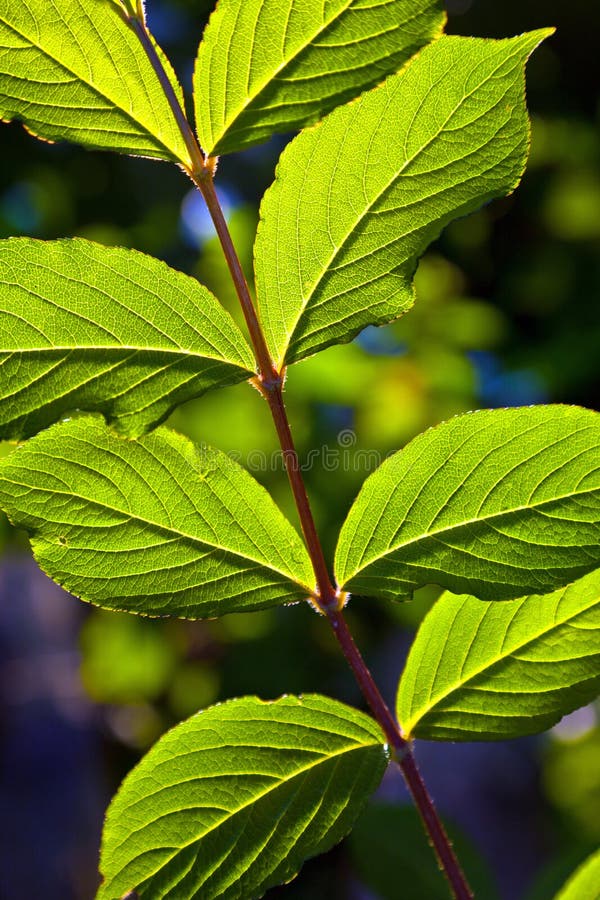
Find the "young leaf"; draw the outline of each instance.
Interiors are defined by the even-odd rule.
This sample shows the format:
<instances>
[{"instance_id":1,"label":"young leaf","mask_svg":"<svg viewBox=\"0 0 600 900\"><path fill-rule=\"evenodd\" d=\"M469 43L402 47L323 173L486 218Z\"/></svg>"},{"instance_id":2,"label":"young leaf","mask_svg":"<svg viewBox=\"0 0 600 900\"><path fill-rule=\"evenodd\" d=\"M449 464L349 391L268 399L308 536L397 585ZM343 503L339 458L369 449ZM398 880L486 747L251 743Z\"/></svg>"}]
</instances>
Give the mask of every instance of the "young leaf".
<instances>
[{"instance_id":1,"label":"young leaf","mask_svg":"<svg viewBox=\"0 0 600 900\"><path fill-rule=\"evenodd\" d=\"M421 47L439 34L445 19L439 0L380 0L376 3L362 0L306 0L301 4L288 0L220 0L200 43L194 85L198 134L204 151L212 156L237 150L265 141L275 133L295 130L315 121L337 105L357 96L361 91L378 83L389 73L395 71Z\"/></svg>"},{"instance_id":2,"label":"young leaf","mask_svg":"<svg viewBox=\"0 0 600 900\"><path fill-rule=\"evenodd\" d=\"M16 525L28 529L35 557L47 574L74 594L101 606L137 613L195 618L213 616L235 611L247 611L306 598L313 582L309 558L299 537L266 492L244 469L219 450L195 446L187 439L163 427L137 441L122 439L96 418L84 417L50 427L0 461L0 505Z\"/></svg>"},{"instance_id":3,"label":"young leaf","mask_svg":"<svg viewBox=\"0 0 600 900\"><path fill-rule=\"evenodd\" d=\"M367 325L387 323L407 310L414 302L412 279L419 256L448 222L515 188L525 165L528 142L528 122L524 99L524 65L530 53L550 31L542 30L508 40L496 41L444 36L426 47L405 69L353 103L334 111L321 125L298 136L282 154L275 183L264 196L255 249L255 264L260 312L271 352L280 367L336 343L348 341Z\"/></svg>"},{"instance_id":4,"label":"young leaf","mask_svg":"<svg viewBox=\"0 0 600 900\"><path fill-rule=\"evenodd\" d=\"M531 596L503 603L486 603L470 596L445 593L426 616L415 639L398 689L397 708L399 720L405 732L424 739L461 741L503 739L544 731L556 723L562 716L591 701L600 691L600 570L596 570L568 587L543 597Z\"/></svg>"},{"instance_id":5,"label":"young leaf","mask_svg":"<svg viewBox=\"0 0 600 900\"><path fill-rule=\"evenodd\" d=\"M195 280L140 252L118 248L107 248L81 239L44 242L24 238L0 241L0 358L5 386L0 391L0 439L26 438L75 408L102 412L120 431L135 437L164 419L175 406L212 388L238 382L252 375L253 357L237 326L215 297Z\"/></svg>"},{"instance_id":6,"label":"young leaf","mask_svg":"<svg viewBox=\"0 0 600 900\"><path fill-rule=\"evenodd\" d=\"M101 0L91 3L87 0L0 0L0 118L8 121L19 119L36 136L50 140L65 139L91 147L108 149L191 165L185 142L160 80L119 0ZM168 62L162 53L155 47L172 89L181 102L181 92Z\"/></svg>"},{"instance_id":7,"label":"young leaf","mask_svg":"<svg viewBox=\"0 0 600 900\"><path fill-rule=\"evenodd\" d=\"M556 896L554 900L597 900L600 895L600 850L593 854L576 870Z\"/></svg>"},{"instance_id":8,"label":"young leaf","mask_svg":"<svg viewBox=\"0 0 600 900\"><path fill-rule=\"evenodd\" d=\"M336 556L336 571L340 586L355 593L401 600L418 586L433 582L457 593L466 591L486 600L508 600L530 593L544 594L600 566L600 414L576 407L548 406L481 411L459 416L416 437L406 448L390 457L366 480L341 531Z\"/></svg>"},{"instance_id":9,"label":"young leaf","mask_svg":"<svg viewBox=\"0 0 600 900\"><path fill-rule=\"evenodd\" d=\"M376 723L365 714L323 696L311 695L300 697L286 696L268 704L252 696L234 700L207 709L169 731L126 778L109 809L105 825L100 867L105 879L97 900L117 900L134 888L139 898L176 897L180 900L223 898L259 898L271 886L293 879L305 859L329 849L345 835L384 773L387 760L384 738Z\"/></svg>"},{"instance_id":10,"label":"young leaf","mask_svg":"<svg viewBox=\"0 0 600 900\"><path fill-rule=\"evenodd\" d=\"M212 294L195 280L137 251L103 247L84 240L41 242L22 237L0 242L0 358L5 386L0 391L0 438L26 438L55 421L62 415L76 408L102 412L122 433L135 437L165 419L175 406L210 389L248 379L254 369L252 354L235 323Z\"/></svg>"}]
</instances>

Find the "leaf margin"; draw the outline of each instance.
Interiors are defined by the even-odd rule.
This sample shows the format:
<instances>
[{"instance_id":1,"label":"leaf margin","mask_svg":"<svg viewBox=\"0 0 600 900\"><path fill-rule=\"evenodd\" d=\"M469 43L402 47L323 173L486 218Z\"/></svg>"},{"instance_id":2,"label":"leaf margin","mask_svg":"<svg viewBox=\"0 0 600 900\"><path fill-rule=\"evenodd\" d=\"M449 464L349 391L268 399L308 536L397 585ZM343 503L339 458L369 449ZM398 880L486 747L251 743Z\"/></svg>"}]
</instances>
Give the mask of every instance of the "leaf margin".
<instances>
[{"instance_id":1,"label":"leaf margin","mask_svg":"<svg viewBox=\"0 0 600 900\"><path fill-rule=\"evenodd\" d=\"M425 616L414 640L397 688L396 711L403 732L407 737L438 741L483 741L506 740L540 733L552 727L566 715L594 700L600 692L600 640L595 654L588 633L594 630L593 620L595 611L597 622L595 629L600 639L600 568L547 595L531 595L511 601L496 603L445 591ZM485 660L485 649L480 646L486 632L500 644L493 658ZM510 640L510 632L523 628L523 619L536 630L533 634ZM450 665L454 676L452 685L435 686ZM548 665L556 677L549 686L543 672ZM518 707L518 697L533 698L527 706ZM518 672L527 669L528 680L518 682ZM536 655L547 646L548 658L539 659ZM554 651L559 646L566 648L560 660ZM578 641L577 620L585 638ZM471 696L477 690L483 709ZM472 663L470 654L479 652L480 656ZM567 605L567 611L560 613L561 604ZM418 682L421 670L426 681ZM422 697L427 685L428 701ZM574 629L568 641L568 628ZM552 621L546 618L552 610ZM559 665L562 683L558 681Z\"/></svg>"},{"instance_id":2,"label":"leaf margin","mask_svg":"<svg viewBox=\"0 0 600 900\"><path fill-rule=\"evenodd\" d=\"M0 461L0 502L11 523L28 531L34 556L41 569L53 580L81 600L106 609L148 616L168 616L194 620L236 612L246 612L309 599L313 592L313 575L308 554L297 532L262 485L228 455L212 447L200 447L186 437L163 425L138 440L127 439L107 427L98 416L83 416L55 424L19 446ZM245 529L248 524L232 518L233 534L238 526L257 552L251 556L225 540L222 546L213 524L199 512L199 484L207 482L206 491L221 501L219 479L227 482L226 472L244 487L244 504L252 506L254 519L259 508L285 532L285 554L279 553L279 565L268 561L266 554ZM169 568L181 569L186 577L168 590L117 594L113 582L140 578L155 578L157 567L148 567L156 544L144 537L144 530L167 535L157 546L168 549L173 536L182 543L209 547L209 554L200 554L198 574L216 569L219 578L187 584L187 569L198 560L185 558ZM55 454L46 452L46 444L52 450L57 440L64 449L68 438L74 444L93 443L115 461L149 487L145 502L158 503L169 523L151 520L146 513L134 514L130 507L138 502L137 494L90 464L89 447L85 455L80 447L65 460L78 477L92 479L82 490L70 489L57 466ZM155 459L164 483L168 474L201 520L204 536L177 529L168 508L132 463L138 455ZM102 555L115 554L114 546L98 533L109 527L113 544L118 528L125 528L131 560L142 569L115 573L113 560L107 577L103 572ZM55 504L57 520L49 519L47 500L60 497L53 487L44 487L43 479L67 484L67 503ZM112 507L96 495L99 485L110 482L109 490L123 498L123 508ZM185 490L164 461L169 452L186 477ZM77 556L69 563L70 547L92 558L83 563ZM96 522L90 511L94 505L105 512L105 521ZM237 594L223 594L237 578ZM19 490L25 497L25 509L18 509ZM122 536L117 541L117 551L123 556L124 544ZM220 594L210 586L224 581ZM225 561L225 574L214 564ZM250 565L249 571L239 566L239 559ZM252 573L259 577L259 584L251 583ZM193 494L188 492L190 483L198 488ZM94 488L94 500L84 496ZM186 599L192 592L192 609ZM267 532L263 522L262 543ZM216 477L216 487L207 483ZM91 580L94 594L86 586ZM226 506L221 503L221 518ZM138 544L141 536L147 543Z\"/></svg>"},{"instance_id":3,"label":"leaf margin","mask_svg":"<svg viewBox=\"0 0 600 900\"><path fill-rule=\"evenodd\" d=\"M364 592L356 582L370 566L376 566L387 557L391 558L400 547L418 546L419 542L437 540L440 533L447 532L449 536L459 528L484 523L487 518L466 519L404 541L393 548L388 547L362 566L369 544L373 540L381 521L381 516L372 528L369 540L362 550L362 555L359 562L349 563L348 532L357 539L365 513L359 506L373 507L376 490L383 481L383 488L387 490L385 482L388 472L398 468L404 477L419 467L424 448L431 454L444 452L444 438L453 448L451 456L445 455L441 464L430 474L419 472L421 487L404 512L404 517L394 534L390 533L390 540L398 535L404 526L410 529L412 520L406 517L415 506L424 505L420 495L430 488L429 482L451 463L456 466L454 455L465 449L467 439L477 438L477 431L468 432L468 427L480 420L500 419L500 428L508 428L509 422L515 429L519 419L531 416L541 419L529 430L542 427L543 417L557 417L550 424L557 425L565 418L583 417L590 420L589 428L593 427L597 430L600 426L600 413L578 406L562 404L549 404L536 406L478 410L455 416L428 429L415 437L401 450L388 457L363 483L349 511L340 531L335 554L335 573L340 589L374 597L393 600L406 599L407 594L423 584L437 584L455 593L471 593L483 600L507 600L520 598L525 592L542 594L565 585L597 567L599 560L588 561L568 570L570 574L555 576L549 584L532 582L532 586L528 591L526 586L494 581L492 588L488 576L485 581L477 573L461 576L460 572L451 572L438 568L433 571L442 578L431 577L409 580L396 578L399 584L404 583L404 594L399 596L399 586L393 592L391 587L381 587L384 577L379 575L380 586ZM519 511L520 507L490 514L492 518L501 518ZM450 493L450 499L456 500L455 495L467 483L462 474L457 487ZM451 543L440 545L449 551L470 554L459 545L454 548ZM448 507L446 503L438 507L432 521L435 522ZM407 569L411 566L417 570L423 565L408 558L404 564ZM483 498L480 508L499 485L494 481L492 487ZM456 445L448 442L447 433L452 437L455 430L458 434L459 441ZM510 441L515 441L524 431L509 431ZM505 562L491 559L490 562L507 567ZM467 475L477 470L481 463L480 459ZM395 474L396 485L400 487L405 478L399 479ZM388 495L387 503L391 502L394 491ZM551 572L538 566L538 572ZM390 519L385 528L394 527ZM578 431L574 430L566 437L572 437ZM475 458L472 452L468 464ZM597 465L593 473L600 471ZM342 550L344 555L343 569L342 564ZM592 546L597 549L596 540ZM354 568L349 572L348 565ZM534 571L527 566L527 571ZM529 461L525 459L518 464ZM590 518L589 525L594 524ZM588 524L583 518L582 523ZM493 447L494 452L499 448ZM405 471L407 465L411 467Z\"/></svg>"},{"instance_id":4,"label":"leaf margin","mask_svg":"<svg viewBox=\"0 0 600 900\"><path fill-rule=\"evenodd\" d=\"M271 713L271 720L276 727L278 723L274 716L277 711L284 710L290 718L290 724L297 723L302 726L301 721L308 709L318 715L322 713L343 721L345 713L347 724L358 730L359 722L367 736L367 732L373 740L370 744L371 749L381 755L381 778L389 759L389 752L384 736L376 722L367 714L320 694L313 694L287 695L266 702L255 696L229 699L203 710L166 732L136 767L127 775L109 807L103 831L101 857L101 871L107 869L103 862L107 853L107 837L111 816L122 807L127 810L127 794L140 769L149 765L152 777L158 771L161 764L161 753L165 758L163 765L169 765L170 744L174 744L180 733L194 724L201 730L203 723L209 728L207 719L223 714L238 725L239 717L232 719L236 708L245 703L254 707L253 721L260 721L260 713L268 713L265 723ZM290 865L290 854L283 858L284 872L274 880L271 872L271 880L266 883L264 877L261 884L250 888L254 893L248 893L248 887L244 892L244 897L252 898L263 896L255 891L279 884L283 880L288 881L296 875L305 860L329 848L331 843L325 847L319 846L308 854L304 853L299 863L293 858ZM97 900L112 900L116 896L113 892L109 893L106 875L97 896ZM214 745L217 751L226 751L231 748L232 739L224 743L217 737ZM360 801L356 816L360 813L372 791L371 789ZM337 843L351 828L344 826L342 833L336 833L333 843ZM230 894L227 889L215 896L233 897L239 894ZM317 728L323 737L327 733L321 728ZM235 742L237 742L240 729L235 732ZM158 766L153 762L156 756L159 761ZM273 750L277 748L272 736ZM190 900L198 894L189 894ZM120 884L118 888L121 892L124 885ZM121 868L114 878L124 870ZM139 890L143 885L135 885Z\"/></svg>"},{"instance_id":5,"label":"leaf margin","mask_svg":"<svg viewBox=\"0 0 600 900\"><path fill-rule=\"evenodd\" d=\"M170 267L163 261L132 248L108 247L79 237L44 240L23 236L0 240L0 289L4 284L6 297L0 310L0 329L4 320L6 340L1 337L0 358L3 364L17 362L20 374L26 377L25 385L10 383L10 391L0 397L11 418L0 422L0 440L24 440L76 409L87 412L100 412L111 426L134 438L163 422L177 406L212 389L237 383L255 376L255 361L246 339L225 308L207 288L192 277ZM162 385L171 365L158 364L139 381L132 380L123 388L129 366L141 366L150 354L172 354L177 366L193 357L177 337L176 319L181 318L201 366L182 382L161 393L156 390L150 402L144 394L145 405L131 411L126 399L156 377ZM92 361L100 353L131 354L103 371L95 371L77 384L70 383L66 392L53 395L14 415L10 412L16 396L38 391L37 383L55 379L57 367L70 366L70 357L77 352L81 357L88 350ZM144 316L144 326L165 338L163 346L152 347L137 341L133 332L129 343L114 336L127 330L122 322L116 330L110 323L111 314L101 306L108 302L125 309L131 320ZM73 319L82 319L83 325L113 336L113 346L91 346L70 330L62 348L57 338L59 328L65 335ZM38 332L44 337L38 348L18 348L10 326L12 318L21 319L27 332ZM214 354L210 349L211 340L201 329L207 325L222 333L234 353L230 360L213 345ZM33 296L48 311L47 334L33 314L28 319L28 305L20 294ZM48 366L31 381L30 366L19 367L19 359L32 359L56 356L58 361ZM112 294L102 279L108 272L123 288L123 297L129 284L138 298L119 298L119 289ZM224 368L222 379L208 383L206 364L210 359ZM84 298L87 292L97 297L100 313L89 316ZM59 291L55 281L73 282L71 295L55 298ZM145 317L141 295L156 302L154 316ZM103 388L107 380L112 384L116 371L125 364L126 373L111 390ZM173 326L170 332L159 321L168 306ZM173 295L181 299L180 310L169 304ZM78 278L76 269L70 274L71 265L86 273ZM78 362L81 369L92 363L83 359ZM160 294L155 290L154 279L163 288ZM200 380L197 390L185 386ZM146 416L144 412L157 407L157 412ZM195 321L187 323L188 313Z\"/></svg>"}]
</instances>

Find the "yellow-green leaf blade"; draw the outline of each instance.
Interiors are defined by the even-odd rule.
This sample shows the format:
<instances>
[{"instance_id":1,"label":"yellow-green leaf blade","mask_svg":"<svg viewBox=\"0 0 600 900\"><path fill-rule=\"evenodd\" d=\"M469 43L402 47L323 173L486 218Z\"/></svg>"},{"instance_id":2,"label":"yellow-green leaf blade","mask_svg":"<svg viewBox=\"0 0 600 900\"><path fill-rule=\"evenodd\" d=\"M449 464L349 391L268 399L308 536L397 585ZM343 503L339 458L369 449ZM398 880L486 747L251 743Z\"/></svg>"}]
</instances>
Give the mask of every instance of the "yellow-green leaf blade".
<instances>
[{"instance_id":1,"label":"yellow-green leaf blade","mask_svg":"<svg viewBox=\"0 0 600 900\"><path fill-rule=\"evenodd\" d=\"M373 720L348 706L318 695L283 697L269 704L252 697L233 700L205 710L167 733L125 780L107 812L100 866L105 880L99 891L98 900L116 900L134 888L139 898L176 897L180 900L242 898L249 900L261 897L267 888L294 878L303 861L335 844L345 835L382 776L387 762L383 735Z\"/></svg>"},{"instance_id":2,"label":"yellow-green leaf blade","mask_svg":"<svg viewBox=\"0 0 600 900\"><path fill-rule=\"evenodd\" d=\"M290 0L221 0L209 22L199 49L195 75L196 119L200 141L205 152L212 156L234 151L265 141L275 133L295 130L315 121L336 106L358 95L361 91L378 83L389 73L395 71L422 46L439 35L445 17L439 0L311 0L299 4Z\"/></svg>"},{"instance_id":3,"label":"yellow-green leaf blade","mask_svg":"<svg viewBox=\"0 0 600 900\"><path fill-rule=\"evenodd\" d=\"M418 436L403 450L390 457L365 482L342 528L336 553L336 576L343 589L368 596L403 599L421 584L436 583L457 593L467 592L487 600L508 600L530 593L545 594L600 566L600 414L577 407L548 406L481 411L459 416Z\"/></svg>"},{"instance_id":4,"label":"yellow-green leaf blade","mask_svg":"<svg viewBox=\"0 0 600 900\"><path fill-rule=\"evenodd\" d=\"M587 858L575 871L556 896L554 900L596 900L600 895L600 849Z\"/></svg>"},{"instance_id":5,"label":"yellow-green leaf blade","mask_svg":"<svg viewBox=\"0 0 600 900\"><path fill-rule=\"evenodd\" d=\"M247 344L231 317L204 286L153 258L131 250L104 247L82 239L44 242L24 238L0 241L0 439L26 438L75 408L101 412L122 432L135 437L164 419L175 406L210 389L238 382L253 375L253 359Z\"/></svg>"},{"instance_id":6,"label":"yellow-green leaf blade","mask_svg":"<svg viewBox=\"0 0 600 900\"><path fill-rule=\"evenodd\" d=\"M368 324L382 324L398 317L413 304L412 280L419 256L449 221L513 190L520 180L527 154L529 128L524 96L524 65L530 53L549 32L545 30L502 41L443 36L422 50L401 73L394 75L355 102L334 111L320 125L299 135L283 152L274 184L264 197L255 251L258 302L271 353L279 366L302 358L335 343L348 341Z\"/></svg>"},{"instance_id":7,"label":"yellow-green leaf blade","mask_svg":"<svg viewBox=\"0 0 600 900\"><path fill-rule=\"evenodd\" d=\"M400 723L407 734L434 740L498 740L541 732L552 726L564 715L593 700L600 690L600 569L547 596L531 596L501 603L487 603L470 596L445 593L426 616L414 642L398 688L397 710Z\"/></svg>"},{"instance_id":8,"label":"yellow-green leaf blade","mask_svg":"<svg viewBox=\"0 0 600 900\"><path fill-rule=\"evenodd\" d=\"M159 78L120 3L101 0L92 3L80 0L0 0L0 119L22 121L34 135L50 140L68 140L88 146L173 161L190 166L189 152ZM180 91L167 61L159 51L170 85L180 97Z\"/></svg>"},{"instance_id":9,"label":"yellow-green leaf blade","mask_svg":"<svg viewBox=\"0 0 600 900\"><path fill-rule=\"evenodd\" d=\"M313 581L309 558L299 537L264 489L243 468L215 448L199 447L164 426L134 442L116 435L97 418L83 417L53 426L28 441L0 462L0 504L14 524L29 531L35 558L48 575L77 596L104 607L145 614L201 618L236 611L248 611L307 598Z\"/></svg>"}]
</instances>

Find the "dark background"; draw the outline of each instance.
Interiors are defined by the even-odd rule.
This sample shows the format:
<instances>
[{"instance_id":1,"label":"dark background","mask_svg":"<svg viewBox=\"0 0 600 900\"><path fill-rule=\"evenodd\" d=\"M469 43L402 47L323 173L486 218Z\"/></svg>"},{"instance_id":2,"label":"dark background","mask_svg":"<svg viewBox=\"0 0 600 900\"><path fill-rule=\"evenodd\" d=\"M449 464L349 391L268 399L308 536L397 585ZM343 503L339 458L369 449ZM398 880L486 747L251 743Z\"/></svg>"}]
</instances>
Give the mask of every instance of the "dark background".
<instances>
[{"instance_id":1,"label":"dark background","mask_svg":"<svg viewBox=\"0 0 600 900\"><path fill-rule=\"evenodd\" d=\"M453 0L448 3L450 33L498 37L555 24L558 33L537 50L528 67L528 100L533 119L531 161L517 193L451 225L422 261L418 275L418 303L408 316L385 329L369 329L352 345L331 349L291 369L286 395L301 457L318 450L305 474L320 530L328 550L362 480L379 460L427 426L466 409L557 401L598 407L600 371L600 115L598 47L600 4L583 0ZM362 702L323 622L310 609L299 606L202 623L158 622L94 610L64 594L41 574L27 556L27 541L2 522L0 532L6 554L0 568L0 885L1 900L83 900L94 895L102 814L121 778L165 729L205 704L251 692L268 699L284 693L317 690L356 704ZM600 838L600 732L597 709L589 707L566 719L548 735L508 743L455 745L418 744L417 755L440 810L458 829L457 841L480 898L545 900ZM78 235L151 253L200 278L233 310L233 298L220 254L190 183L174 166L35 141L17 124L0 131L0 236L29 235L46 239ZM351 841L305 866L298 881L269 893L270 898L443 898L430 853L411 814L400 778L391 771ZM173 416L172 427L239 455L295 522L266 407L257 393L241 385L188 404ZM437 593L429 588L402 606L356 601L347 612L355 635L390 702L413 632ZM248 273L259 198L271 181L284 138L221 162L218 184ZM196 47L211 4L190 0L148 1L149 27L170 56L188 92ZM381 880L387 857L394 877Z\"/></svg>"}]
</instances>

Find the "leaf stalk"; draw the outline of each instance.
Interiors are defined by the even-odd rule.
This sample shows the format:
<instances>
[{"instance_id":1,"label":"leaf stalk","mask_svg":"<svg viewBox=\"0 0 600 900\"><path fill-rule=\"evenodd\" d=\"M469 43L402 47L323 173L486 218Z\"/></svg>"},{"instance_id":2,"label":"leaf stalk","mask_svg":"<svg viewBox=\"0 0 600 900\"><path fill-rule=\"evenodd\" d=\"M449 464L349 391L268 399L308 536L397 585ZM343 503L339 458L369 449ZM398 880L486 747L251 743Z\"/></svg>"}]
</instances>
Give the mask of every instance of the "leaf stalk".
<instances>
[{"instance_id":1,"label":"leaf stalk","mask_svg":"<svg viewBox=\"0 0 600 900\"><path fill-rule=\"evenodd\" d=\"M128 17L128 23L138 38L159 80L189 153L190 167L185 166L189 174L204 169L205 165L204 157L199 145L164 67L149 33L144 20L136 16Z\"/></svg>"},{"instance_id":2,"label":"leaf stalk","mask_svg":"<svg viewBox=\"0 0 600 900\"><path fill-rule=\"evenodd\" d=\"M391 758L400 768L419 814L433 846L441 868L451 888L455 900L472 900L473 895L447 834L418 768L413 752L411 743L404 738L398 725L383 698L355 643L343 614L339 611L328 613L328 618L345 657L375 718L381 726L392 749Z\"/></svg>"},{"instance_id":3,"label":"leaf stalk","mask_svg":"<svg viewBox=\"0 0 600 900\"><path fill-rule=\"evenodd\" d=\"M243 270L235 249L225 218L216 193L211 168L203 165L202 172L192 171L191 177L204 199L222 247L229 270L242 310L258 366L258 387L263 393L263 385L268 382L281 382L281 377L274 366L257 315Z\"/></svg>"}]
</instances>

